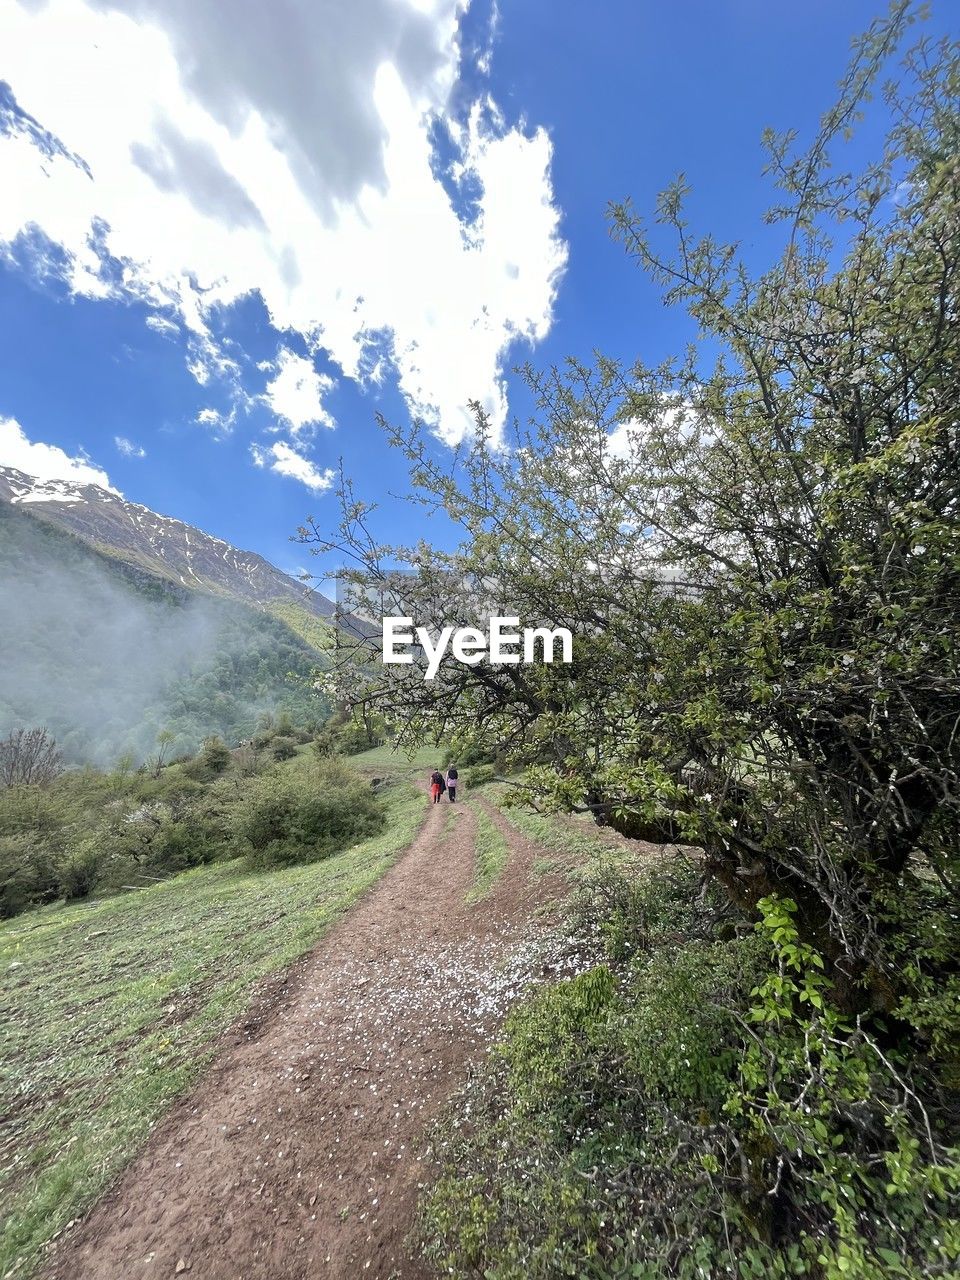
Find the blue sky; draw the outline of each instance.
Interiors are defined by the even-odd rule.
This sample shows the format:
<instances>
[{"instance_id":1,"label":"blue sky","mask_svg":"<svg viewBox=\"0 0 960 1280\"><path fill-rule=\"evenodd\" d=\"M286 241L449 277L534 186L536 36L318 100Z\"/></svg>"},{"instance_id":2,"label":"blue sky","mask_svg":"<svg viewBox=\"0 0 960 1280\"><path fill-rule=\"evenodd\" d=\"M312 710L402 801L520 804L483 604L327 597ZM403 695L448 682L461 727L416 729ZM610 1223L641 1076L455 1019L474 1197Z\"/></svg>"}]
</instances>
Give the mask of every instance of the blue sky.
<instances>
[{"instance_id":1,"label":"blue sky","mask_svg":"<svg viewBox=\"0 0 960 1280\"><path fill-rule=\"evenodd\" d=\"M385 447L373 415L426 417L441 454L466 430L465 401L478 397L500 423L528 408L512 366L526 358L541 366L593 351L653 362L679 349L691 333L607 235L604 206L629 194L641 211L680 169L693 185L692 216L763 263L779 241L760 219L773 194L762 174L762 127L813 129L846 64L850 39L881 11L880 1L769 3L764 0L607 0L595 6L572 0L312 0L70 0L12 0L0 19L0 320L0 463L106 478L127 497L263 554L289 572L308 561L288 537L308 513L332 527L336 505L327 485L340 459L361 495L381 502L379 530L386 539L446 536L392 496L406 489L403 462ZM938 0L929 26L933 35L947 28L951 5Z\"/></svg>"}]
</instances>

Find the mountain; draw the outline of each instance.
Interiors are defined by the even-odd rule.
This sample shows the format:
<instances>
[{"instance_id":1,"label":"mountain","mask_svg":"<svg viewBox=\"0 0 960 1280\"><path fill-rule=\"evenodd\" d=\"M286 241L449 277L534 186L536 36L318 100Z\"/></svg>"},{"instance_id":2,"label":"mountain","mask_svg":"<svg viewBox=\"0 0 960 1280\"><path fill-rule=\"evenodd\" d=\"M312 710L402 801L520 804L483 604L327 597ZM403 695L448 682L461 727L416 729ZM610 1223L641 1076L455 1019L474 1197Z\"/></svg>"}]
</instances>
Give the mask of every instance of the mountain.
<instances>
[{"instance_id":1,"label":"mountain","mask_svg":"<svg viewBox=\"0 0 960 1280\"><path fill-rule=\"evenodd\" d=\"M59 480L41 481L12 468L0 466L0 499L29 512L31 516L69 532L97 550L147 570L151 574L184 587L262 606L281 616L304 613L332 624L335 606L326 596L297 582L256 553L240 550L224 541L173 518L160 515L105 488Z\"/></svg>"},{"instance_id":2,"label":"mountain","mask_svg":"<svg viewBox=\"0 0 960 1280\"><path fill-rule=\"evenodd\" d=\"M47 726L73 762L108 765L127 753L139 762L155 753L158 733L173 734L172 752L192 751L208 735L219 734L232 744L253 734L262 715L281 712L303 728L324 722L331 709L316 680L316 671L327 666L335 634L330 622L333 603L299 585L257 555L240 551L180 522L161 517L102 488L37 480L3 467L0 482L0 739L15 727Z\"/></svg>"}]
</instances>

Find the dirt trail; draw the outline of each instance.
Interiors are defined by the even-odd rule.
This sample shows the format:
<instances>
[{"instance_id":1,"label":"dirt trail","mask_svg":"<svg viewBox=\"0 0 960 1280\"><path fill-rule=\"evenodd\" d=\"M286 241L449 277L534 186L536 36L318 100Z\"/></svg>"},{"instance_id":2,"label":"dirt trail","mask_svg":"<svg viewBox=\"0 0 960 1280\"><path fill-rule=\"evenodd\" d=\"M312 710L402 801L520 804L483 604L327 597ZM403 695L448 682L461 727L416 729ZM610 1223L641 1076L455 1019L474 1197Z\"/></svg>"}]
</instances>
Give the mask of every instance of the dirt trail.
<instances>
[{"instance_id":1,"label":"dirt trail","mask_svg":"<svg viewBox=\"0 0 960 1280\"><path fill-rule=\"evenodd\" d=\"M463 899L473 877L475 818L468 805L431 805L419 834L401 858L338 925L260 1003L191 1094L174 1107L128 1170L51 1258L46 1280L132 1280L187 1275L193 1280L357 1280L419 1280L431 1274L407 1246L422 1168L424 1128L478 1057L518 990L544 972L537 944L545 926L533 913L550 888L528 874L538 849L504 825L511 857L491 896L469 907Z\"/></svg>"}]
</instances>

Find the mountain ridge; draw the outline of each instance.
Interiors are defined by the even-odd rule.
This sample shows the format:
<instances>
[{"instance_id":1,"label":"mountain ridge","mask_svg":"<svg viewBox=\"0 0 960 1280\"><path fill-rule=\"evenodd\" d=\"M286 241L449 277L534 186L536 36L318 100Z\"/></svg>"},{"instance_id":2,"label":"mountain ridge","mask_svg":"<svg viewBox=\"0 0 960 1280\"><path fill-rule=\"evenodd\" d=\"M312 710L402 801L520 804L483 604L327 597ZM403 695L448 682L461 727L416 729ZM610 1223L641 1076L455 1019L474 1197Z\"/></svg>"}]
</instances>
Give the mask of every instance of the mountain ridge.
<instances>
[{"instance_id":1,"label":"mountain ridge","mask_svg":"<svg viewBox=\"0 0 960 1280\"><path fill-rule=\"evenodd\" d=\"M29 511L30 516L65 530L100 551L104 551L181 586L269 608L280 603L295 605L328 624L334 624L336 605L324 595L299 583L255 552L242 550L219 538L185 522L129 501L112 489L64 480L42 480L9 466L0 466L0 500Z\"/></svg>"}]
</instances>

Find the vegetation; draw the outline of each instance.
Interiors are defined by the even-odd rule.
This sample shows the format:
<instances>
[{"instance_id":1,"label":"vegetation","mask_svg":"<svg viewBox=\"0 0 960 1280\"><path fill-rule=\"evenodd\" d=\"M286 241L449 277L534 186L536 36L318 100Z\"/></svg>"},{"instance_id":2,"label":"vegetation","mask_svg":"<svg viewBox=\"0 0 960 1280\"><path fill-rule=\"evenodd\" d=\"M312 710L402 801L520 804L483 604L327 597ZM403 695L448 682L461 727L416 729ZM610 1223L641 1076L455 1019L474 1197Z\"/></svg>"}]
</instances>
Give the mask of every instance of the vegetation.
<instances>
[{"instance_id":1,"label":"vegetation","mask_svg":"<svg viewBox=\"0 0 960 1280\"><path fill-rule=\"evenodd\" d=\"M466 899L470 902L478 901L489 894L505 868L509 852L507 841L493 819L480 803L468 802L475 816L476 828L475 851L476 864L473 884Z\"/></svg>"},{"instance_id":2,"label":"vegetation","mask_svg":"<svg viewBox=\"0 0 960 1280\"><path fill-rule=\"evenodd\" d=\"M196 756L171 765L133 770L128 757L109 773L88 769L68 771L46 783L0 787L0 916L12 916L29 907L61 899L70 900L141 886L192 867L239 857L259 867L316 861L376 833L384 821L381 804L364 779L337 760L318 761L298 745L279 752L285 763L277 762L278 743L296 742L288 719L268 717L253 743L232 753L219 738L208 739Z\"/></svg>"},{"instance_id":3,"label":"vegetation","mask_svg":"<svg viewBox=\"0 0 960 1280\"><path fill-rule=\"evenodd\" d=\"M367 783L338 759L324 758L313 764L309 785L304 786L304 779L288 772L272 771L254 780L239 803L233 818L233 829L238 839L249 847L251 865L258 867L286 866L327 856L353 842L371 836L382 827L384 820L383 808Z\"/></svg>"},{"instance_id":4,"label":"vegetation","mask_svg":"<svg viewBox=\"0 0 960 1280\"><path fill-rule=\"evenodd\" d=\"M22 728L16 729L0 742L0 787L27 785L43 785L53 780L63 769L63 756L55 741L43 727L29 730Z\"/></svg>"},{"instance_id":5,"label":"vegetation","mask_svg":"<svg viewBox=\"0 0 960 1280\"><path fill-rule=\"evenodd\" d=\"M97 902L48 907L0 927L0 962L5 978L0 1014L4 1040L0 1083L7 1126L0 1192L5 1224L0 1242L0 1275L16 1264L25 1272L54 1233L85 1210L132 1156L162 1112L204 1070L220 1034L242 1014L258 981L304 952L386 868L412 838L423 812L423 796L404 783L385 788L387 823L381 833L317 864L252 875L240 861L198 868L140 891ZM283 768L300 768L309 782L310 757L301 757Z\"/></svg>"},{"instance_id":6,"label":"vegetation","mask_svg":"<svg viewBox=\"0 0 960 1280\"><path fill-rule=\"evenodd\" d=\"M324 621L292 599L275 599L267 605L268 611L282 622L314 651L321 654L332 651L336 644L336 632L333 625Z\"/></svg>"},{"instance_id":7,"label":"vegetation","mask_svg":"<svg viewBox=\"0 0 960 1280\"><path fill-rule=\"evenodd\" d=\"M729 908L718 893L697 894L698 867L688 862L663 866L651 877L606 861L595 868L581 889L572 921L594 963L585 972L540 993L510 1016L503 1042L436 1134L437 1181L422 1205L422 1222L428 1256L448 1275L499 1280L562 1276L631 1277L776 1276L928 1276L955 1271L960 1235L951 1204L958 1186L955 1168L922 1166L916 1136L919 1100L863 1023L855 1028L828 1012L812 1024L803 1010L822 995L825 980L813 954L798 953L791 909L767 905L759 928L744 933L730 927ZM888 1149L877 1159L880 1134Z\"/></svg>"},{"instance_id":8,"label":"vegetation","mask_svg":"<svg viewBox=\"0 0 960 1280\"><path fill-rule=\"evenodd\" d=\"M607 962L537 1001L510 1026L485 1127L451 1147L471 1175L443 1188L431 1221L456 1273L482 1275L919 1277L953 1272L960 1258L960 917L960 479L956 392L960 290L960 46L916 44L883 99L889 124L884 151L860 173L845 173L841 150L914 14L902 0L858 42L838 99L805 152L792 135L767 137L768 166L781 194L769 220L784 227L782 257L759 274L737 249L690 229L682 179L663 193L651 228L626 203L610 209L613 234L694 323L688 355L655 368L599 360L528 377L540 412L507 452L496 449L481 411L475 442L448 472L421 428L387 431L408 456L419 499L461 525L464 544L448 555L384 546L369 528L370 509L344 485L342 528L333 540L308 525L301 537L355 557L359 590L390 589L398 612L435 631L501 613L572 630L571 666L444 665L431 683L416 665L343 669L338 690L415 741L444 736L487 756L505 749L533 808L585 812L629 837L700 845L717 919L709 926L693 911L672 943L653 905L642 908L657 943L623 968Z\"/></svg>"},{"instance_id":9,"label":"vegetation","mask_svg":"<svg viewBox=\"0 0 960 1280\"><path fill-rule=\"evenodd\" d=\"M334 749L345 755L356 755L386 744L393 736L382 717L364 712L363 708L355 709L350 703L342 703L330 718L327 727Z\"/></svg>"}]
</instances>

